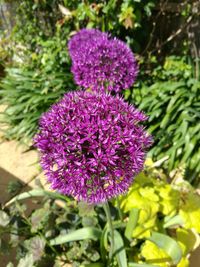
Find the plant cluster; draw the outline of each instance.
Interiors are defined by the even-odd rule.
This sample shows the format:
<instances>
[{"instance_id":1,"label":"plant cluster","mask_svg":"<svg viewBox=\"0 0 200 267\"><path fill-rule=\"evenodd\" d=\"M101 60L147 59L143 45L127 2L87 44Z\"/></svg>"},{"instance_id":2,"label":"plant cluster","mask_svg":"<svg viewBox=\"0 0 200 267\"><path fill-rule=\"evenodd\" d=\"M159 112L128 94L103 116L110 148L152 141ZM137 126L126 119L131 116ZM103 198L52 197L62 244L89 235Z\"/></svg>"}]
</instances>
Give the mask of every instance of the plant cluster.
<instances>
[{"instance_id":1,"label":"plant cluster","mask_svg":"<svg viewBox=\"0 0 200 267\"><path fill-rule=\"evenodd\" d=\"M37 131L38 120L42 113L46 111L54 102L61 98L68 89L72 90L75 88L73 80L73 77L70 72L70 60L67 53L66 46L66 38L64 41L64 37L67 33L67 30L61 32L58 26L54 37L44 40L40 37L37 38L37 42L38 48L34 51L24 47L20 54L15 53L15 61L13 62L13 66L8 66L5 70L5 76L1 81L0 88L0 103L7 107L1 117L1 123L6 125L4 136L9 139L16 139L30 145L31 139Z\"/></svg>"},{"instance_id":2,"label":"plant cluster","mask_svg":"<svg viewBox=\"0 0 200 267\"><path fill-rule=\"evenodd\" d=\"M118 258L118 263L114 261L112 266L143 266L147 267L152 266L170 267L168 266L189 267L189 255L200 243L199 235L200 231L199 225L200 203L200 197L188 182L178 179L172 184L167 183L168 178L159 170L153 167L152 162L148 159L145 171L137 176L127 195L119 198L120 214L118 213L117 202L110 203L111 213L114 227L116 244L115 251ZM11 200L0 213L0 223L1 253L9 253L11 249L16 250L17 267L28 266L52 266L59 267L66 263L70 266L97 267L109 266L106 252L109 252L109 235L106 217L101 205L96 206L87 204L82 202L78 203L69 198L54 192L47 192L41 188L20 194ZM30 213L25 201L30 198L40 205ZM8 238L5 233L10 233ZM14 266L10 263L9 267Z\"/></svg>"},{"instance_id":3,"label":"plant cluster","mask_svg":"<svg viewBox=\"0 0 200 267\"><path fill-rule=\"evenodd\" d=\"M56 101L66 92L69 85L72 90L74 88L72 76L64 71L49 71L47 72L43 69L39 70L35 70L27 68L8 68L6 71L6 77L1 82L0 98L0 103L5 105L6 107L1 117L1 124L6 124L4 135L5 138L12 139L16 139L24 142L28 144L36 132L37 130L38 120L43 112Z\"/></svg>"},{"instance_id":4,"label":"plant cluster","mask_svg":"<svg viewBox=\"0 0 200 267\"><path fill-rule=\"evenodd\" d=\"M199 135L200 125L196 123L200 120L200 82L193 77L193 68L183 59L172 57L168 57L163 66L156 68L152 74L152 81L139 81L133 91L132 98L135 103L149 115L149 119L147 123L149 131L155 137L154 144L150 152L154 160L163 158L167 156L169 157L164 166L170 171L182 165L186 170L186 177L192 182L198 183L198 179L200 171L199 157L200 153L200 133Z\"/></svg>"}]
</instances>

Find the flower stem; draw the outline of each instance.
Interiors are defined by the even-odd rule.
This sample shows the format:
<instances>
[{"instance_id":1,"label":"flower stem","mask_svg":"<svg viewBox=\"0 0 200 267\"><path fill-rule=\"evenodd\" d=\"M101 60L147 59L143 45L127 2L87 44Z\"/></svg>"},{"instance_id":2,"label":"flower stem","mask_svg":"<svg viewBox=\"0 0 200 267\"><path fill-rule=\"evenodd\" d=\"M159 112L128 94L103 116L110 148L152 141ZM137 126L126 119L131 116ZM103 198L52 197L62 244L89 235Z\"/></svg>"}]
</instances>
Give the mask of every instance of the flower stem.
<instances>
[{"instance_id":1,"label":"flower stem","mask_svg":"<svg viewBox=\"0 0 200 267\"><path fill-rule=\"evenodd\" d=\"M120 202L118 196L116 199L118 211L120 220L121 220L122 223L123 221L123 215L122 211L120 207Z\"/></svg>"},{"instance_id":2,"label":"flower stem","mask_svg":"<svg viewBox=\"0 0 200 267\"><path fill-rule=\"evenodd\" d=\"M108 202L107 201L104 205L104 208L106 215L108 223L108 225L110 233L111 239L110 243L110 247L109 258L112 259L114 251L114 230L112 222L111 214L110 209Z\"/></svg>"}]
</instances>

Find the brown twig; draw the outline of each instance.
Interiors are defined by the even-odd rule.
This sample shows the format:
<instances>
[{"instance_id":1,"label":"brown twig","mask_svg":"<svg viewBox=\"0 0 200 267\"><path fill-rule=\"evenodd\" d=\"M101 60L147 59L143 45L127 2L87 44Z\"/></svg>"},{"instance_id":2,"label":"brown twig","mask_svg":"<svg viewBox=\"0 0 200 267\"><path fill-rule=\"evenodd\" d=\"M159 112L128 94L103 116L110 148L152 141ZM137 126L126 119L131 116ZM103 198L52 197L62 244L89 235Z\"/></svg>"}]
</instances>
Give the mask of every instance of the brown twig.
<instances>
[{"instance_id":1,"label":"brown twig","mask_svg":"<svg viewBox=\"0 0 200 267\"><path fill-rule=\"evenodd\" d=\"M185 28L190 24L194 16L194 14L190 15L187 19L185 24L174 33L171 35L163 42L156 48L151 51L151 53L153 53L159 50L168 43L170 42L181 33L182 33Z\"/></svg>"},{"instance_id":2,"label":"brown twig","mask_svg":"<svg viewBox=\"0 0 200 267\"><path fill-rule=\"evenodd\" d=\"M192 13L187 19L184 25L179 28L176 32L172 34L163 42L157 47L149 52L149 54L151 54L159 50L168 43L172 41L174 39L180 34L181 34L186 27L190 24L193 18L196 13L197 12L192 12ZM152 42L153 38L156 28L158 21L158 17L159 19L160 15L165 13L165 8L168 3L168 0L167 0L163 3L161 3L159 10L160 10L156 16L153 22L153 26L152 30L150 34L149 40L146 46L141 55L143 55L146 53L150 46ZM199 2L195 2L194 4L193 2L192 11L196 4ZM185 6L185 3L184 4Z\"/></svg>"},{"instance_id":3,"label":"brown twig","mask_svg":"<svg viewBox=\"0 0 200 267\"><path fill-rule=\"evenodd\" d=\"M168 1L169 0L167 0L161 5L160 6L159 11L156 16L152 24L153 24L153 26L152 30L150 34L149 40L145 48L141 54L143 56L146 52L150 46L152 42L153 38L157 23L158 19L163 12L164 12L163 10L166 5L167 5Z\"/></svg>"}]
</instances>

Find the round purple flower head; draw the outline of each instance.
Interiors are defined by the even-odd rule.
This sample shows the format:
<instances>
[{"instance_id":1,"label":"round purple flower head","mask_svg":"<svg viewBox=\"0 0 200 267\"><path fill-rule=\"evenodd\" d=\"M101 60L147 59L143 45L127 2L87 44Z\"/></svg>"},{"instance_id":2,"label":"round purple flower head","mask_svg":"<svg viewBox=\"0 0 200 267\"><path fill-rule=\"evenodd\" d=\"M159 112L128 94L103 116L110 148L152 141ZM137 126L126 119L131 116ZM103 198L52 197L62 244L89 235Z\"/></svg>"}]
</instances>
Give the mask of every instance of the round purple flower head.
<instances>
[{"instance_id":1,"label":"round purple flower head","mask_svg":"<svg viewBox=\"0 0 200 267\"><path fill-rule=\"evenodd\" d=\"M135 81L138 71L138 67L134 55L128 46L123 42L117 39L112 39L108 34L95 30L82 30L75 35L74 35L70 41L68 46L72 61L72 72L74 75L75 82L79 85L85 88L89 88L95 91L112 91L118 93L125 89L129 88Z\"/></svg>"},{"instance_id":2,"label":"round purple flower head","mask_svg":"<svg viewBox=\"0 0 200 267\"><path fill-rule=\"evenodd\" d=\"M110 36L106 33L104 33L96 29L83 29L81 30L71 38L68 44L68 47L70 55L73 61L80 57L80 51L86 50L85 52L85 54L88 48L87 45L88 40L90 43L90 45L94 45L97 40L103 38L108 39L109 37Z\"/></svg>"},{"instance_id":3,"label":"round purple flower head","mask_svg":"<svg viewBox=\"0 0 200 267\"><path fill-rule=\"evenodd\" d=\"M114 97L108 94L91 93L86 91L77 91L66 94L61 101L53 105L49 111L43 115L40 121L40 127L39 132L35 138L35 144L41 154L41 162L52 188L64 194L73 196L77 199L91 203L98 203L103 202L119 194L126 192L132 182L135 175L142 170L145 158L146 148L151 144L151 139L147 134L139 123L146 120L146 116L131 105L125 102L119 97Z\"/></svg>"}]
</instances>

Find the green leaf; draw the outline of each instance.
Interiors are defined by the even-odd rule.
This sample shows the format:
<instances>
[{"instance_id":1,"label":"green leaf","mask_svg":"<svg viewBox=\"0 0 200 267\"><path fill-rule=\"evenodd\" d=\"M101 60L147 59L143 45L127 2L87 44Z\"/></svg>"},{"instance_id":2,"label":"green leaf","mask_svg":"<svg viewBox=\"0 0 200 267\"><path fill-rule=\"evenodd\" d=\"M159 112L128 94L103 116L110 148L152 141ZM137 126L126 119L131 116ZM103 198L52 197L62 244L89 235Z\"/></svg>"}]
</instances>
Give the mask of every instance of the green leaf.
<instances>
[{"instance_id":1,"label":"green leaf","mask_svg":"<svg viewBox=\"0 0 200 267\"><path fill-rule=\"evenodd\" d=\"M103 261L106 261L106 254L108 250L108 230L107 226L105 226L102 233L100 241L100 245L101 257Z\"/></svg>"},{"instance_id":2,"label":"green leaf","mask_svg":"<svg viewBox=\"0 0 200 267\"><path fill-rule=\"evenodd\" d=\"M37 197L42 197L47 196L56 199L65 200L63 201L68 201L69 199L63 195L59 194L55 192L48 191L41 189L35 189L30 191L22 193L13 198L8 202L5 205L5 207L10 205L16 201L23 200L28 198Z\"/></svg>"},{"instance_id":3,"label":"green leaf","mask_svg":"<svg viewBox=\"0 0 200 267\"><path fill-rule=\"evenodd\" d=\"M189 193L189 194L185 196L183 204L181 206L179 213L182 218L183 218L184 222L184 226L186 229L190 229L194 228L199 234L200 232L200 199L199 195L193 193Z\"/></svg>"},{"instance_id":4,"label":"green leaf","mask_svg":"<svg viewBox=\"0 0 200 267\"><path fill-rule=\"evenodd\" d=\"M184 94L184 91L179 91L179 93L178 93L172 97L167 107L166 112L169 113L170 113L170 111L174 105L181 96L182 95Z\"/></svg>"},{"instance_id":5,"label":"green leaf","mask_svg":"<svg viewBox=\"0 0 200 267\"><path fill-rule=\"evenodd\" d=\"M179 243L182 249L183 254L186 258L187 256L187 255L196 249L200 244L200 237L197 232L193 229L187 229L189 230L182 228L177 228L176 232L177 240Z\"/></svg>"},{"instance_id":6,"label":"green leaf","mask_svg":"<svg viewBox=\"0 0 200 267\"><path fill-rule=\"evenodd\" d=\"M189 157L193 151L197 143L197 138L195 137L191 140L189 141L191 142L186 143L185 150L186 153L184 155L182 159L182 162L185 162Z\"/></svg>"},{"instance_id":7,"label":"green leaf","mask_svg":"<svg viewBox=\"0 0 200 267\"><path fill-rule=\"evenodd\" d=\"M179 205L180 197L180 192L177 190L173 189L173 188L171 185L167 184L163 185L161 185L158 189L157 187L157 192L160 196L160 203L161 211L164 215L168 215L171 214L177 210Z\"/></svg>"},{"instance_id":8,"label":"green leaf","mask_svg":"<svg viewBox=\"0 0 200 267\"><path fill-rule=\"evenodd\" d=\"M128 267L159 267L155 265L145 264L141 264L133 263L129 262Z\"/></svg>"},{"instance_id":9,"label":"green leaf","mask_svg":"<svg viewBox=\"0 0 200 267\"><path fill-rule=\"evenodd\" d=\"M32 233L36 233L38 230L42 229L47 222L48 222L51 210L48 201L42 208L34 210L34 211L31 215L31 219L30 217L31 223L31 231Z\"/></svg>"},{"instance_id":10,"label":"green leaf","mask_svg":"<svg viewBox=\"0 0 200 267\"><path fill-rule=\"evenodd\" d=\"M182 258L178 265L176 266L179 267L189 267L190 265L189 259L186 257L182 257Z\"/></svg>"},{"instance_id":11,"label":"green leaf","mask_svg":"<svg viewBox=\"0 0 200 267\"><path fill-rule=\"evenodd\" d=\"M44 254L45 244L45 240L39 236L36 236L30 239L25 241L24 244L26 248L32 256L34 261L35 263L35 261L39 261L42 257Z\"/></svg>"},{"instance_id":12,"label":"green leaf","mask_svg":"<svg viewBox=\"0 0 200 267\"><path fill-rule=\"evenodd\" d=\"M184 223L184 221L180 215L175 215L175 216L170 218L165 222L163 226L164 228L168 228L173 226L180 225L182 226Z\"/></svg>"},{"instance_id":13,"label":"green leaf","mask_svg":"<svg viewBox=\"0 0 200 267\"><path fill-rule=\"evenodd\" d=\"M139 217L139 209L135 208L134 208L130 211L129 216L129 220L126 227L125 232L125 236L128 237L126 238L130 240L132 236L133 231L137 224Z\"/></svg>"},{"instance_id":14,"label":"green leaf","mask_svg":"<svg viewBox=\"0 0 200 267\"><path fill-rule=\"evenodd\" d=\"M0 211L0 226L5 227L9 224L10 220L10 219L6 212L5 212L1 210Z\"/></svg>"},{"instance_id":15,"label":"green leaf","mask_svg":"<svg viewBox=\"0 0 200 267\"><path fill-rule=\"evenodd\" d=\"M95 227L98 223L98 221L96 217L94 216L86 216L82 218L82 226L85 227Z\"/></svg>"},{"instance_id":16,"label":"green leaf","mask_svg":"<svg viewBox=\"0 0 200 267\"><path fill-rule=\"evenodd\" d=\"M114 232L114 255L116 255L116 257L118 264L119 267L126 267L128 266L127 263L126 251L125 251L123 239L120 234L116 229Z\"/></svg>"},{"instance_id":17,"label":"green leaf","mask_svg":"<svg viewBox=\"0 0 200 267\"><path fill-rule=\"evenodd\" d=\"M152 242L148 240L146 240L141 247L141 257L144 258L144 263L146 264L150 264L162 267L170 266L172 265L172 261L170 257L166 254L164 250L160 248L155 244Z\"/></svg>"},{"instance_id":18,"label":"green leaf","mask_svg":"<svg viewBox=\"0 0 200 267\"><path fill-rule=\"evenodd\" d=\"M93 216L95 215L94 206L93 204L89 204L85 202L79 202L78 205L79 215L82 217L89 216Z\"/></svg>"},{"instance_id":19,"label":"green leaf","mask_svg":"<svg viewBox=\"0 0 200 267\"><path fill-rule=\"evenodd\" d=\"M62 244L68 242L83 240L87 239L91 239L96 240L101 238L102 231L100 229L92 227L84 227L86 228L79 229L64 235L61 235L51 240L50 239L50 244L53 245L57 245Z\"/></svg>"},{"instance_id":20,"label":"green leaf","mask_svg":"<svg viewBox=\"0 0 200 267\"><path fill-rule=\"evenodd\" d=\"M151 231L156 228L156 215L159 210L159 200L160 202L159 196L157 192L155 192L155 189L149 186L145 186L138 183L138 181L142 181L141 176L140 174L140 176L136 182L132 185L127 195L122 197L121 200L121 207L124 212L130 211L134 208L140 209L138 221L136 226L133 230L132 233L132 237L134 238L138 238L142 239L143 238L150 237Z\"/></svg>"},{"instance_id":21,"label":"green leaf","mask_svg":"<svg viewBox=\"0 0 200 267\"><path fill-rule=\"evenodd\" d=\"M166 235L155 232L152 232L152 236L149 238L147 239L149 240L155 244L160 248L164 250L166 253L166 254L170 256L174 264L179 264L177 263L181 260L182 254L182 252L180 246L175 240L170 237Z\"/></svg>"},{"instance_id":22,"label":"green leaf","mask_svg":"<svg viewBox=\"0 0 200 267\"><path fill-rule=\"evenodd\" d=\"M17 266L18 267L33 267L34 265L33 256L31 254L27 254L24 258L21 258Z\"/></svg>"}]
</instances>

